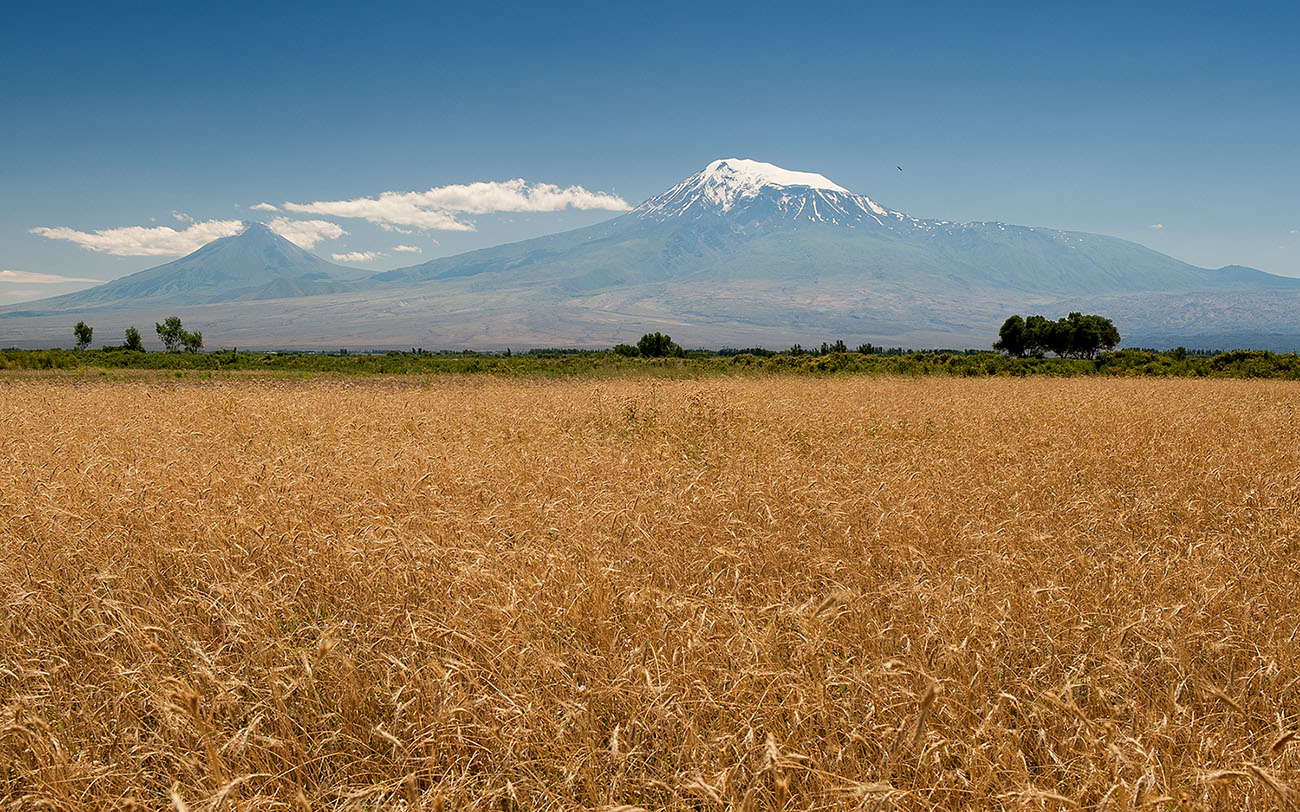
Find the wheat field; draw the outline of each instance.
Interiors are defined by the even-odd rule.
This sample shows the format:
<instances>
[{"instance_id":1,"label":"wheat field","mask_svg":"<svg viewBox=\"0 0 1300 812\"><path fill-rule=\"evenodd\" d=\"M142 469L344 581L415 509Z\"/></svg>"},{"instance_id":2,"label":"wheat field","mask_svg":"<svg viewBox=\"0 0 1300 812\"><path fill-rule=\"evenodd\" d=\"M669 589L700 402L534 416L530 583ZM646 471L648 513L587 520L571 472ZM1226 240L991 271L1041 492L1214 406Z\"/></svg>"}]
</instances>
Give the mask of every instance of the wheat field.
<instances>
[{"instance_id":1,"label":"wheat field","mask_svg":"<svg viewBox=\"0 0 1300 812\"><path fill-rule=\"evenodd\" d=\"M771 378L687 381L331 380L102 380L0 378L0 804L9 809L293 810L1226 809L1287 809L1300 794L1300 601L1300 384L1236 381Z\"/></svg>"}]
</instances>

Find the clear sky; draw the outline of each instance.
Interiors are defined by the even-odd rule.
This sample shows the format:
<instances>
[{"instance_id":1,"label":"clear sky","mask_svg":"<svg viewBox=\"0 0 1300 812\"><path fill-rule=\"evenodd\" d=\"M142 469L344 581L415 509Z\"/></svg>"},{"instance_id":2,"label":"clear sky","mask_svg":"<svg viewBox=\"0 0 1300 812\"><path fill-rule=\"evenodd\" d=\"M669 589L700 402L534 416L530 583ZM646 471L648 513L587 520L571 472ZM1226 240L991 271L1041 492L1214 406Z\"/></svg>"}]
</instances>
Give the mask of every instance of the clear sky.
<instances>
[{"instance_id":1,"label":"clear sky","mask_svg":"<svg viewBox=\"0 0 1300 812\"><path fill-rule=\"evenodd\" d=\"M216 4L6 4L0 40L0 303L66 291L49 276L108 279L168 261L243 219L277 220L281 231L327 258L375 271L596 222L663 190L719 157L746 157L819 173L891 208L919 216L1055 227L1121 236L1207 268L1236 263L1300 277L1300 13L1294 3L561 3L226 3Z\"/></svg>"}]
</instances>

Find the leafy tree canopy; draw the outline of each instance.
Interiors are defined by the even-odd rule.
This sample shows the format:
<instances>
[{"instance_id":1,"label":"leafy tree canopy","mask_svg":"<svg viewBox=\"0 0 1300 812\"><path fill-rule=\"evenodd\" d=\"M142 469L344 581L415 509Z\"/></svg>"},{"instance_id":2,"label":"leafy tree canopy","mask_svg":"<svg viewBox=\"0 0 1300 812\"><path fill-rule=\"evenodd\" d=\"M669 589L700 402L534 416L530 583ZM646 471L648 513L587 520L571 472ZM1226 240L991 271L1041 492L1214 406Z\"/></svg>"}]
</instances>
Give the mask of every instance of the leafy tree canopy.
<instances>
[{"instance_id":1,"label":"leafy tree canopy","mask_svg":"<svg viewBox=\"0 0 1300 812\"><path fill-rule=\"evenodd\" d=\"M74 334L76 341L76 349L83 350L87 348L91 342L93 333L93 328L88 325L83 321L79 321L74 327Z\"/></svg>"},{"instance_id":2,"label":"leafy tree canopy","mask_svg":"<svg viewBox=\"0 0 1300 812\"><path fill-rule=\"evenodd\" d=\"M190 332L184 330L180 317L170 316L162 324L156 323L155 329L167 352L179 352L182 348L188 352L195 352L203 346L202 334L198 331Z\"/></svg>"},{"instance_id":3,"label":"leafy tree canopy","mask_svg":"<svg viewBox=\"0 0 1300 812\"><path fill-rule=\"evenodd\" d=\"M1061 357L1082 358L1095 358L1100 351L1112 349L1120 343L1120 335L1111 320L1099 315L1086 315L1072 311L1068 316L1053 322L1040 315L1032 315L1026 318L1016 315L1009 317L1000 328L998 341L993 344L994 349L1015 357L1030 355L1041 357L1049 351Z\"/></svg>"},{"instance_id":4,"label":"leafy tree canopy","mask_svg":"<svg viewBox=\"0 0 1300 812\"><path fill-rule=\"evenodd\" d=\"M638 342L637 347L643 357L665 357L669 356L680 357L684 355L683 349L673 341L670 336L657 332L644 334Z\"/></svg>"}]
</instances>

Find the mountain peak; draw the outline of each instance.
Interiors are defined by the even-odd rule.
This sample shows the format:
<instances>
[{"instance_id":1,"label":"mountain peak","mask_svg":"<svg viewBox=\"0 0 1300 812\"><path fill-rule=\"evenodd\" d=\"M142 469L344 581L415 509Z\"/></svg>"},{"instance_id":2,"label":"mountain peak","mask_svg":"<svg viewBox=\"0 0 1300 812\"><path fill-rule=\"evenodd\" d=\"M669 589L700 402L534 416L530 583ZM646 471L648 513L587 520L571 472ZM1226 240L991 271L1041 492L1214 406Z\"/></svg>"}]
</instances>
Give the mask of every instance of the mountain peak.
<instances>
[{"instance_id":1,"label":"mountain peak","mask_svg":"<svg viewBox=\"0 0 1300 812\"><path fill-rule=\"evenodd\" d=\"M243 220L241 232L212 241L180 259L119 278L99 286L48 300L52 311L91 307L138 306L165 303L201 304L296 297L354 290L370 273L332 264L301 248L261 222Z\"/></svg>"},{"instance_id":2,"label":"mountain peak","mask_svg":"<svg viewBox=\"0 0 1300 812\"><path fill-rule=\"evenodd\" d=\"M802 186L844 193L848 191L819 173L788 170L770 163L738 158L728 158L712 161L701 174L709 186L733 189L742 194L765 187L783 187Z\"/></svg>"},{"instance_id":3,"label":"mountain peak","mask_svg":"<svg viewBox=\"0 0 1300 812\"><path fill-rule=\"evenodd\" d=\"M868 218L883 226L882 216L901 217L864 196L852 193L819 173L789 170L770 163L740 158L726 158L713 161L705 169L643 204L632 213L639 218L662 219L685 216L694 217L723 214L753 216L775 216L779 219L808 221L847 225L860 222Z\"/></svg>"},{"instance_id":4,"label":"mountain peak","mask_svg":"<svg viewBox=\"0 0 1300 812\"><path fill-rule=\"evenodd\" d=\"M261 222L249 220L243 220L241 231L234 237L241 238L261 238L274 237L278 239L284 239L266 224Z\"/></svg>"}]
</instances>

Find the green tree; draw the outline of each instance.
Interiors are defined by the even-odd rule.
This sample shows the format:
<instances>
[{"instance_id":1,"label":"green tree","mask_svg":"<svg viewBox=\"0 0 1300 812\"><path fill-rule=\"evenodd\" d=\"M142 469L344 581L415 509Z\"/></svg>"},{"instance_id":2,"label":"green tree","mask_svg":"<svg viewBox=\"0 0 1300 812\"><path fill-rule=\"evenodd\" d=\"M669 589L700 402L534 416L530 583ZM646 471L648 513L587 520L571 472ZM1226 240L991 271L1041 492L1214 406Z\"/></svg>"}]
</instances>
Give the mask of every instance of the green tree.
<instances>
[{"instance_id":1,"label":"green tree","mask_svg":"<svg viewBox=\"0 0 1300 812\"><path fill-rule=\"evenodd\" d=\"M1121 340L1120 334L1111 319L1098 315L1091 315L1083 317L1090 322L1090 336L1095 342L1089 353L1090 357L1095 357L1099 351L1109 351L1118 346Z\"/></svg>"},{"instance_id":2,"label":"green tree","mask_svg":"<svg viewBox=\"0 0 1300 812\"><path fill-rule=\"evenodd\" d=\"M133 351L143 351L143 347L141 335L135 326L133 325L126 329L122 349Z\"/></svg>"},{"instance_id":3,"label":"green tree","mask_svg":"<svg viewBox=\"0 0 1300 812\"><path fill-rule=\"evenodd\" d=\"M1120 335L1111 320L1099 315L1085 315L1078 312L1072 312L1056 323L1057 345L1053 350L1064 357L1085 358L1095 358L1100 351L1113 349L1120 341Z\"/></svg>"},{"instance_id":4,"label":"green tree","mask_svg":"<svg viewBox=\"0 0 1300 812\"><path fill-rule=\"evenodd\" d=\"M623 343L615 345L611 350L616 354L627 357L636 357L641 354L639 348L635 346Z\"/></svg>"},{"instance_id":5,"label":"green tree","mask_svg":"<svg viewBox=\"0 0 1300 812\"><path fill-rule=\"evenodd\" d=\"M681 356L685 353L680 346L673 342L670 336L657 332L644 334L636 345L642 356L649 357Z\"/></svg>"},{"instance_id":6,"label":"green tree","mask_svg":"<svg viewBox=\"0 0 1300 812\"><path fill-rule=\"evenodd\" d=\"M1033 315L1025 318L1025 353L1037 357L1041 358L1049 348L1051 338L1050 334L1052 322L1040 315Z\"/></svg>"},{"instance_id":7,"label":"green tree","mask_svg":"<svg viewBox=\"0 0 1300 812\"><path fill-rule=\"evenodd\" d=\"M74 327L74 335L76 339L76 350L85 350L90 344L92 340L93 328L88 325L83 321L79 321Z\"/></svg>"},{"instance_id":8,"label":"green tree","mask_svg":"<svg viewBox=\"0 0 1300 812\"><path fill-rule=\"evenodd\" d=\"M1043 346L1048 350L1060 357L1066 357L1070 355L1074 344L1073 325L1063 318L1055 322L1045 321Z\"/></svg>"},{"instance_id":9,"label":"green tree","mask_svg":"<svg viewBox=\"0 0 1300 812\"><path fill-rule=\"evenodd\" d=\"M1069 339L1067 351L1070 356L1080 358L1093 357L1100 348L1102 341L1100 324L1097 317L1091 315L1085 316L1078 311L1069 313L1065 322L1065 328L1068 333Z\"/></svg>"},{"instance_id":10,"label":"green tree","mask_svg":"<svg viewBox=\"0 0 1300 812\"><path fill-rule=\"evenodd\" d=\"M1022 357L1028 348L1028 335L1025 321L1020 315L1013 315L1004 322L999 332L999 340L993 344L993 350L1004 352L1013 357Z\"/></svg>"},{"instance_id":11,"label":"green tree","mask_svg":"<svg viewBox=\"0 0 1300 812\"><path fill-rule=\"evenodd\" d=\"M1055 321L1051 321L1040 315L1032 315L1023 319L1017 314L1008 318L1001 328L999 341L993 345L995 350L1004 351L1016 358L1028 354L1039 358L1049 351L1063 358L1095 358L1100 351L1112 349L1120 343L1120 335L1111 320L1099 315L1085 315L1077 311Z\"/></svg>"},{"instance_id":12,"label":"green tree","mask_svg":"<svg viewBox=\"0 0 1300 812\"><path fill-rule=\"evenodd\" d=\"M192 332L182 331L181 339L181 343L185 351L192 353L196 352L203 347L203 339L200 331L196 331Z\"/></svg>"},{"instance_id":13,"label":"green tree","mask_svg":"<svg viewBox=\"0 0 1300 812\"><path fill-rule=\"evenodd\" d=\"M187 334L182 325L181 319L177 316L168 316L162 324L155 323L155 329L167 352L179 352L185 343Z\"/></svg>"}]
</instances>

